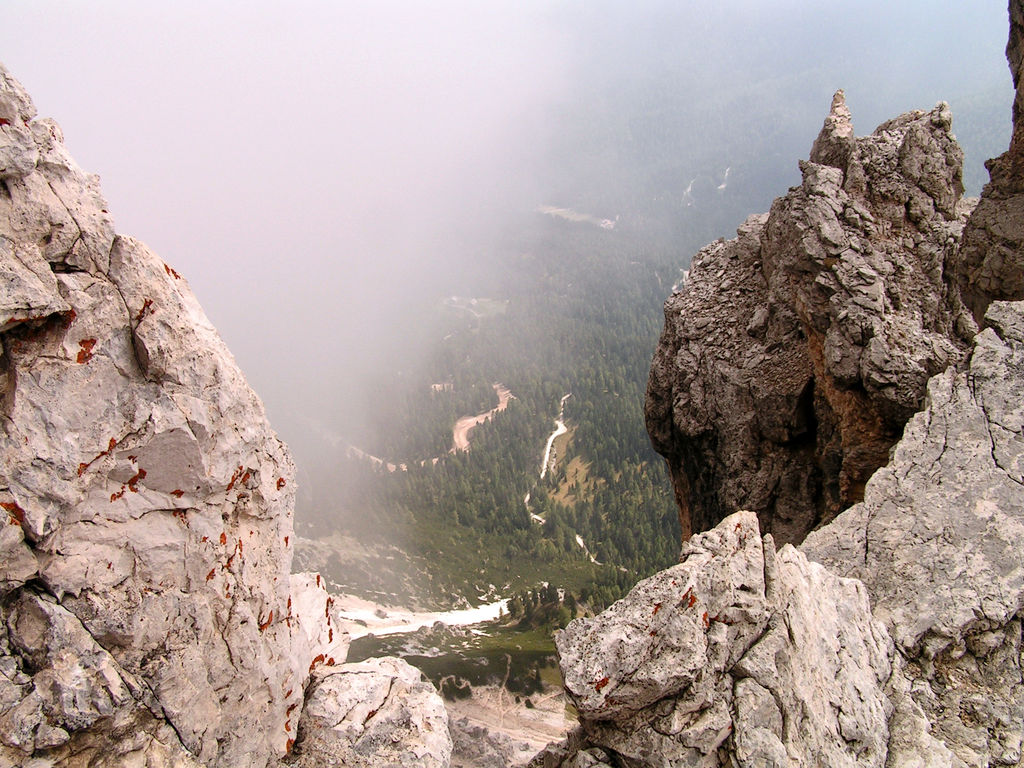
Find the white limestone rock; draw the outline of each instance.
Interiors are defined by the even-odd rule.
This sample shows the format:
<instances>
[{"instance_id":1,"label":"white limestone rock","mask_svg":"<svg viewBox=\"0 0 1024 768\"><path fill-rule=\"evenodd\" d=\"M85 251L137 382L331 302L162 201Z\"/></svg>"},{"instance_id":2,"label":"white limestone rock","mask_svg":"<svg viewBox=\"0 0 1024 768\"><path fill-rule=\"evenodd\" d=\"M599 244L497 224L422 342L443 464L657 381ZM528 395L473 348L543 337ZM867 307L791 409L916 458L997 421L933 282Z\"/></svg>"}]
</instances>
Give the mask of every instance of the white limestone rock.
<instances>
[{"instance_id":1,"label":"white limestone rock","mask_svg":"<svg viewBox=\"0 0 1024 768\"><path fill-rule=\"evenodd\" d=\"M386 657L321 670L314 683L300 723L293 764L298 768L323 768L349 765L370 768L446 768L450 765L452 746L447 713L439 695L429 682L422 682L420 671L398 658Z\"/></svg>"},{"instance_id":2,"label":"white limestone rock","mask_svg":"<svg viewBox=\"0 0 1024 768\"><path fill-rule=\"evenodd\" d=\"M592 720L608 720L630 715L666 697L700 687L735 664L742 652L762 633L769 617L765 600L764 560L755 517L746 512L730 517L730 526L723 525L685 544L682 563L637 584L627 597L593 619L572 622L556 639L567 690L578 710Z\"/></svg>"},{"instance_id":3,"label":"white limestone rock","mask_svg":"<svg viewBox=\"0 0 1024 768\"><path fill-rule=\"evenodd\" d=\"M0 134L3 138L0 142L0 183L5 178L23 176L33 171L38 160L38 150L32 135L30 122L35 116L36 112L31 100L27 93L17 81L9 78L0 78Z\"/></svg>"},{"instance_id":4,"label":"white limestone rock","mask_svg":"<svg viewBox=\"0 0 1024 768\"><path fill-rule=\"evenodd\" d=\"M198 765L181 746L172 728L155 717L160 708L142 681L122 669L112 656L98 644L74 615L50 597L25 589L0 611L4 632L0 663L0 765L27 765L33 752L46 755L50 765L65 763L65 755L75 755L80 764L127 765L139 759L187 768Z\"/></svg>"},{"instance_id":5,"label":"white limestone rock","mask_svg":"<svg viewBox=\"0 0 1024 768\"><path fill-rule=\"evenodd\" d=\"M911 720L969 765L1019 764L1024 726L1024 686L1021 682L1021 614L1024 607L1024 511L1021 504L1024 469L1024 303L997 302L990 305L985 321L991 326L977 336L967 371L949 370L930 380L925 408L910 421L889 465L872 476L863 501L805 540L802 550L836 572L862 579L871 594L876 616L886 624L906 662L909 698L928 721Z\"/></svg>"},{"instance_id":6,"label":"white limestone rock","mask_svg":"<svg viewBox=\"0 0 1024 768\"><path fill-rule=\"evenodd\" d=\"M49 316L70 311L70 307L60 295L54 274L36 246L23 243L17 244L12 240L0 234L0 284L4 288L0 294L0 332L7 330L19 323L45 320Z\"/></svg>"},{"instance_id":7,"label":"white limestone rock","mask_svg":"<svg viewBox=\"0 0 1024 768\"><path fill-rule=\"evenodd\" d=\"M0 616L12 640L0 642L0 762L65 764L76 754L91 765L263 766L276 763L290 749L311 668L319 655L343 661L348 638L335 634L326 593L290 576L295 473L288 451L268 426L262 406L180 275L134 239L116 236L96 177L84 174L68 155L56 123L39 119L21 87L0 67L0 342L0 506L4 511L0 535Z\"/></svg>"},{"instance_id":8,"label":"white limestone rock","mask_svg":"<svg viewBox=\"0 0 1024 768\"><path fill-rule=\"evenodd\" d=\"M866 590L859 581L836 577L787 544L777 555L771 536L761 538L754 513L738 512L684 545L680 564L639 583L627 596L596 618L574 620L556 639L567 691L580 713L582 740L551 764L568 765L587 749L598 747L614 756L610 764L646 766L677 765L786 765L885 766L889 708L884 689L890 676L892 644L883 627L871 617Z\"/></svg>"},{"instance_id":9,"label":"white limestone rock","mask_svg":"<svg viewBox=\"0 0 1024 768\"><path fill-rule=\"evenodd\" d=\"M328 594L324 581L319 574L306 572L290 575L289 621L292 631L292 652L298 674L304 670L311 673L319 667L331 667L345 663L350 643L349 633L342 628L334 608L334 599Z\"/></svg>"}]
</instances>

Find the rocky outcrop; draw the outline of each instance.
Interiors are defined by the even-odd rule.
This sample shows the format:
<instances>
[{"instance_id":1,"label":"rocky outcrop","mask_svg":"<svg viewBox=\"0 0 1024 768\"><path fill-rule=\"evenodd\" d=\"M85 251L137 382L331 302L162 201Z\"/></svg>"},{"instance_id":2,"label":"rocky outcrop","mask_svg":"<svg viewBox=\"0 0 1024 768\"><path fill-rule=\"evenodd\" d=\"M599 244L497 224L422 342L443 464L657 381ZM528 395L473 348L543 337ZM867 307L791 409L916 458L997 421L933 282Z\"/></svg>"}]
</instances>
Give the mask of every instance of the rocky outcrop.
<instances>
[{"instance_id":1,"label":"rocky outcrop","mask_svg":"<svg viewBox=\"0 0 1024 768\"><path fill-rule=\"evenodd\" d=\"M889 465L873 475L863 501L805 540L803 551L836 573L862 580L871 594L874 615L886 625L897 646L918 722L928 722L931 733L968 765L1015 765L1021 763L1024 732L1024 688L1021 665L1021 614L1024 609L1024 512L1024 303L992 303L985 318L988 328L978 336L966 371L949 370L930 381L925 409L910 421Z\"/></svg>"},{"instance_id":2,"label":"rocky outcrop","mask_svg":"<svg viewBox=\"0 0 1024 768\"><path fill-rule=\"evenodd\" d=\"M294 470L288 451L269 428L263 408L179 273L134 239L116 235L96 178L83 173L66 152L56 123L38 119L24 89L0 66L0 411L0 508L0 765L274 766L290 752L309 755L331 740L347 712L345 695L367 696L364 671L343 667L349 639L335 621L331 599L317 574L292 574ZM378 671L374 688L388 690L373 726L388 739L363 736L356 745L364 765L386 764L405 747L414 748L417 764L445 766L452 748L440 698L409 667ZM396 742L397 723L419 707L423 728L439 732L425 741ZM308 706L306 692L312 675L318 680ZM301 723L305 744L295 742Z\"/></svg>"},{"instance_id":3,"label":"rocky outcrop","mask_svg":"<svg viewBox=\"0 0 1024 768\"><path fill-rule=\"evenodd\" d=\"M581 728L564 744L552 746L535 760L535 766L786 765L871 766L987 766L1024 764L1024 675L1021 664L1024 599L1024 373L1024 303L995 302L963 370L952 368L930 379L923 410L910 420L889 464L869 479L864 499L809 536L798 551L788 544L777 552L770 536L759 537L755 515L739 512L684 544L680 564L638 584L627 597L596 618L572 622L557 641L566 688L580 714Z\"/></svg>"},{"instance_id":4,"label":"rocky outcrop","mask_svg":"<svg viewBox=\"0 0 1024 768\"><path fill-rule=\"evenodd\" d=\"M955 261L955 272L962 297L980 324L988 306L993 300L1024 299L1024 79L1024 1L1010 0L1010 35L1006 52L1016 93L1012 108L1013 130L1010 147L1006 153L985 163L990 175L990 181L984 188L981 201L973 213L964 232L963 245Z\"/></svg>"},{"instance_id":5,"label":"rocky outcrop","mask_svg":"<svg viewBox=\"0 0 1024 768\"><path fill-rule=\"evenodd\" d=\"M299 726L300 742L296 749L294 765L300 768L326 768L330 766L361 766L365 768L448 768L453 746L447 714L442 701L431 684L422 681L420 671L400 659L383 657L319 672L312 686Z\"/></svg>"},{"instance_id":6,"label":"rocky outcrop","mask_svg":"<svg viewBox=\"0 0 1024 768\"><path fill-rule=\"evenodd\" d=\"M579 711L581 724L574 749L597 759L599 748L607 757L591 764L566 754L560 764L653 766L670 765L885 765L888 732L885 689L891 673L891 642L883 627L872 619L866 590L857 580L838 578L787 544L777 553L771 536L760 537L756 515L741 511L684 545L680 564L639 583L627 597L596 618L576 620L557 639L566 689Z\"/></svg>"},{"instance_id":7,"label":"rocky outcrop","mask_svg":"<svg viewBox=\"0 0 1024 768\"><path fill-rule=\"evenodd\" d=\"M955 251L969 207L960 200L962 155L951 133L951 114L945 103L928 112L913 112L879 126L871 136L854 138L848 110L839 91L808 161L801 163L803 183L774 202L770 214L748 218L734 240L714 242L694 256L685 286L665 303L665 327L651 367L645 415L654 447L667 458L685 535L710 528L735 509L750 508L779 543L800 542L810 530L862 498L865 481L885 462L907 419L920 408L928 378L962 359L974 325L951 286L945 265Z\"/></svg>"},{"instance_id":8,"label":"rocky outcrop","mask_svg":"<svg viewBox=\"0 0 1024 768\"><path fill-rule=\"evenodd\" d=\"M537 757L536 766L791 765L930 767L1024 765L1024 674L1021 661L1024 581L1024 302L992 301L1022 283L1021 241L1008 237L979 260L979 243L998 228L1013 233L1012 202L1004 190L1024 190L1024 166L1017 165L1024 113L1016 102L1014 145L992 165L993 179L957 247L966 209L959 200L958 159L945 106L885 123L870 137L856 140L840 93L803 169L803 184L775 202L769 215L749 218L733 241L714 243L696 256L687 287L666 304L666 327L652 369L647 414L653 441L668 459L684 517L699 533L683 544L681 564L646 580L601 616L571 623L558 642L566 686L581 714L581 728ZM1023 3L1012 0L1009 56L1016 84L1021 80ZM804 541L799 550L757 536L757 522L784 539ZM964 279L964 265L982 264L988 279ZM758 512L722 515L749 504Z\"/></svg>"}]
</instances>

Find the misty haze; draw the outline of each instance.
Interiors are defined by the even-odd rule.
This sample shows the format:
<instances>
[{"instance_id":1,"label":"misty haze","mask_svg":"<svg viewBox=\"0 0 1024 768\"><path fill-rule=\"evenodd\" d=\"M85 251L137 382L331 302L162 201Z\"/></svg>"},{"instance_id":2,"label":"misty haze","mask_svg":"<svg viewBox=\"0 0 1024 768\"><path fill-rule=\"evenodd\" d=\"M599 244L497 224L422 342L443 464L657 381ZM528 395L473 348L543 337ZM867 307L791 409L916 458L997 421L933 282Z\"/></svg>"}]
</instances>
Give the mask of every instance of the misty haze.
<instances>
[{"instance_id":1,"label":"misty haze","mask_svg":"<svg viewBox=\"0 0 1024 768\"><path fill-rule=\"evenodd\" d=\"M680 539L713 527L733 510L711 506L706 520L686 505L720 475L738 474L736 496L763 500L727 460L687 474L671 451L658 451L647 379L666 319L663 302L686 285L692 257L708 243L756 231L775 199L806 182L801 169L841 88L858 137L900 114L948 102L963 158L963 194L976 198L990 178L984 162L1007 150L1014 90L1004 54L1007 19L1005 2L781 0L438 2L157 3L6 0L0 14L0 60L31 94L40 115L59 122L69 152L86 172L97 173L117 231L143 242L190 285L296 461L293 572L313 572L333 594L352 643L349 662L393 653L414 663L469 721L526 744L496 748L517 766L570 726L551 636L579 616L594 616L628 594L636 583L678 563ZM860 429L876 440L832 482L827 460L793 485L819 483L812 522L775 517L776 543L794 543L863 497L867 476L885 463L912 410L900 402ZM777 443L810 453L846 442L818 417L824 384L798 392L809 435L779 427ZM693 409L717 414L719 393L696 383ZM782 460L765 450L746 462L758 472ZM753 339L769 324L767 309L743 331ZM504 726L505 711L524 717L526 702L543 714ZM713 279L726 293L740 277L724 269ZM922 381L946 368L930 359L920 363ZM729 442L709 426L703 434L715 450ZM702 370L707 361L679 354L677 365ZM770 494L814 494L779 481ZM789 341L767 354L790 355ZM598 694L609 677L594 673Z\"/></svg>"}]
</instances>

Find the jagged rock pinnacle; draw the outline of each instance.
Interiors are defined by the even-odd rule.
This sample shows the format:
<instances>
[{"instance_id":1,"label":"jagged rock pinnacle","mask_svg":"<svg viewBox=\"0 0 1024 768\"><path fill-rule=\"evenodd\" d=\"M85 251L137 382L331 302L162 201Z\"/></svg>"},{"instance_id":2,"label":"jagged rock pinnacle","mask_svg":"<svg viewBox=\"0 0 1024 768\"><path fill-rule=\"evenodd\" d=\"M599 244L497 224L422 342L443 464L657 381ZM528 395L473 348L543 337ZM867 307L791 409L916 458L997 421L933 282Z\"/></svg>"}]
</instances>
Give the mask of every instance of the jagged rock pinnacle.
<instances>
[{"instance_id":1,"label":"jagged rock pinnacle","mask_svg":"<svg viewBox=\"0 0 1024 768\"><path fill-rule=\"evenodd\" d=\"M734 240L711 243L693 258L687 284L666 302L664 330L652 363L645 410L652 444L668 461L685 532L706 530L737 508L756 511L762 528L781 542L799 542L811 530L862 498L864 483L885 462L907 419L920 408L928 378L963 358L974 325L956 296L944 264L954 253L968 209L960 204L962 153L952 135L948 105L941 104L929 112L911 112L881 125L872 135L856 139L841 91L812 150L812 161L801 163L802 184L774 202L770 214L748 218Z\"/></svg>"},{"instance_id":2,"label":"jagged rock pinnacle","mask_svg":"<svg viewBox=\"0 0 1024 768\"><path fill-rule=\"evenodd\" d=\"M819 134L812 147L810 154L810 162L832 166L845 171L854 145L854 131L850 112L846 104L844 91L840 89L834 95L829 113Z\"/></svg>"}]
</instances>

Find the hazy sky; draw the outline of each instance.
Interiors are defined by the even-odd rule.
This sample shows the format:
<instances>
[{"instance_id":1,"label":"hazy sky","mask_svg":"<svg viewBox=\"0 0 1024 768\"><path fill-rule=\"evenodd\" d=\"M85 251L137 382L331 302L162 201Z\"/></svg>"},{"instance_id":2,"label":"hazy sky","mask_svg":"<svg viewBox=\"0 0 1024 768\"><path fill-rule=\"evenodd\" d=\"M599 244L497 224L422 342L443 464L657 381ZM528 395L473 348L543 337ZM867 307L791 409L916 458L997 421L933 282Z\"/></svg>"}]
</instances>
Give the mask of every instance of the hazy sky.
<instances>
[{"instance_id":1,"label":"hazy sky","mask_svg":"<svg viewBox=\"0 0 1024 768\"><path fill-rule=\"evenodd\" d=\"M67 0L4 0L0 8L0 60L26 85L42 115L58 119L71 152L85 169L99 174L119 231L139 237L186 276L274 416L291 403L328 408L343 381L415 328L418 296L445 287L487 244L509 210L550 202L542 172L564 126L581 94L623 94L649 78L670 75L688 87L727 90L754 76L768 81L795 71L822 71L808 97L814 111L796 142L805 154L837 86L860 83L848 93L859 133L867 132L893 108L925 107L992 82L1009 83L1005 65L1006 7L1004 0L914 1L742 0L637 2L570 1L298 2L71 2Z\"/></svg>"}]
</instances>

